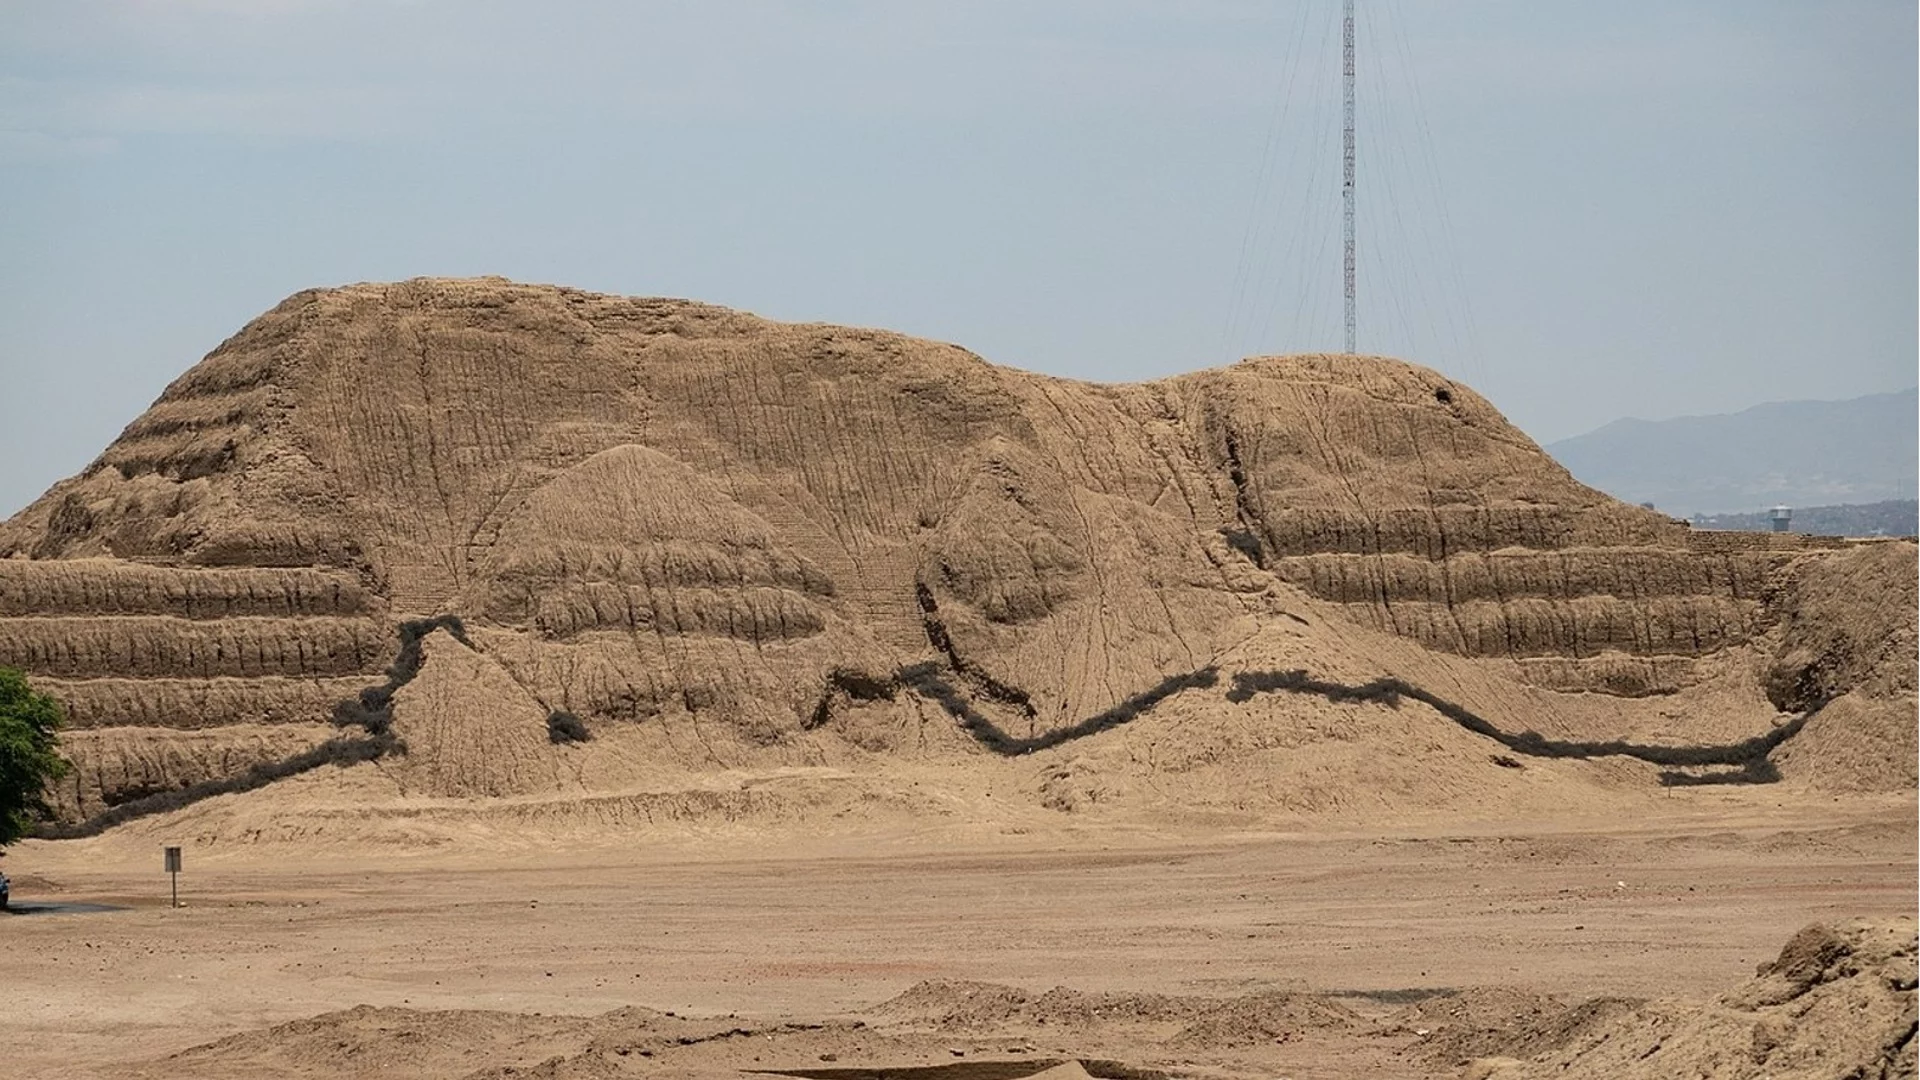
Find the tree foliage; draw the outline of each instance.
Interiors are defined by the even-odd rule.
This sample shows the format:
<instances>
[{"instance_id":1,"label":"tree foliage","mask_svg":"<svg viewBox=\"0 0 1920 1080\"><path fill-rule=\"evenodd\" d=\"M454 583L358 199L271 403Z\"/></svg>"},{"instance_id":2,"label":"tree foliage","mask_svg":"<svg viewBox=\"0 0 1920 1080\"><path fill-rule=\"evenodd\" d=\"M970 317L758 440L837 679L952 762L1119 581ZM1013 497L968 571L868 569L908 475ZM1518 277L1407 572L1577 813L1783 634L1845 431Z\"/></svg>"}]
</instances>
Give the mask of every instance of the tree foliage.
<instances>
[{"instance_id":1,"label":"tree foliage","mask_svg":"<svg viewBox=\"0 0 1920 1080\"><path fill-rule=\"evenodd\" d=\"M56 736L64 720L57 701L30 688L22 672L0 667L0 848L20 839L37 820L51 814L45 798L47 785L66 775L70 765L59 753Z\"/></svg>"}]
</instances>

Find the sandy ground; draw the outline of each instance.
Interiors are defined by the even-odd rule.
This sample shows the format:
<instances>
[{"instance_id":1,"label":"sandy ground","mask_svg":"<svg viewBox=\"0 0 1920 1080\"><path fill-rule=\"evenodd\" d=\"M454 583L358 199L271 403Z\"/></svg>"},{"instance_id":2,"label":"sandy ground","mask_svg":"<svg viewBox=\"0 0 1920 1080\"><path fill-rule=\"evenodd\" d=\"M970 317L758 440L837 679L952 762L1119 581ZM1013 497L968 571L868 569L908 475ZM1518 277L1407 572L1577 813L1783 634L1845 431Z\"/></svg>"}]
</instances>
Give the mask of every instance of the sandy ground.
<instances>
[{"instance_id":1,"label":"sandy ground","mask_svg":"<svg viewBox=\"0 0 1920 1080\"><path fill-rule=\"evenodd\" d=\"M925 979L981 980L1025 988L1228 997L1266 989L1332 993L1368 1017L1384 1016L1401 991L1503 986L1563 996L1707 996L1749 975L1799 927L1822 918L1911 914L1916 906L1915 814L1911 796L1766 807L1734 799L1651 821L1379 835L1012 837L971 850L931 851L929 837L737 837L732 842L604 847L502 856L475 850L308 861L283 846L189 865L181 880L185 908L170 911L159 857L104 845L28 843L6 858L21 913L0 921L0 979L10 1003L0 1015L0 1056L8 1076L100 1075L241 1031L362 1004L584 1016L635 1005L696 1017L872 1017L874 1006ZM1250 1075L1454 1075L1452 1064L1424 1059L1412 1035L1276 1045ZM1149 1064L1178 1065L1163 1050L1087 1031L1031 1041L1033 1054L1129 1056Z\"/></svg>"}]
</instances>

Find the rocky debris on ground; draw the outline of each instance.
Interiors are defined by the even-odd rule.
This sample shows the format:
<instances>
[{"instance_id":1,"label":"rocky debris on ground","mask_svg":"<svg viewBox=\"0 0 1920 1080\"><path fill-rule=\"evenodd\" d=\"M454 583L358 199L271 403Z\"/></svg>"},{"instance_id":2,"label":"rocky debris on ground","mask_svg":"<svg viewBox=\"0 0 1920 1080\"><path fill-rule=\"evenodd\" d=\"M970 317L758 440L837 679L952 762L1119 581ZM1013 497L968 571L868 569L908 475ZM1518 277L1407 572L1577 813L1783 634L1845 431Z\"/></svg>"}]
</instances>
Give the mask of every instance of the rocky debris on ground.
<instances>
[{"instance_id":1,"label":"rocky debris on ground","mask_svg":"<svg viewBox=\"0 0 1920 1080\"><path fill-rule=\"evenodd\" d=\"M1475 1063L1466 1074L1481 1080L1656 1080L1684 1076L1731 1080L1892 1080L1916 1075L1916 923L1911 917L1811 925L1795 935L1750 981L1710 1002L1656 1001L1616 1014L1564 1043L1523 1061L1508 1057Z\"/></svg>"}]
</instances>

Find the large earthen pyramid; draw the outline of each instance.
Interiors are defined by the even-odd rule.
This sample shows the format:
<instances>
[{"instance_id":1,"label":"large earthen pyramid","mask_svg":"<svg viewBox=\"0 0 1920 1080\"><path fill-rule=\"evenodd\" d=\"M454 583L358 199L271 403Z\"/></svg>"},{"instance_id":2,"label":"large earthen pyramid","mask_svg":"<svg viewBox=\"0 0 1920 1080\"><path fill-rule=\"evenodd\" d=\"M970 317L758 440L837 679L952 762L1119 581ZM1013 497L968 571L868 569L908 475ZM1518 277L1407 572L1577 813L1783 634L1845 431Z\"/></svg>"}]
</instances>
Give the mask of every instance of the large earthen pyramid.
<instances>
[{"instance_id":1,"label":"large earthen pyramid","mask_svg":"<svg viewBox=\"0 0 1920 1080\"><path fill-rule=\"evenodd\" d=\"M1475 392L1430 370L1373 356L1273 356L1151 383L1101 386L1000 368L956 347L882 331L781 323L691 301L626 298L487 280L423 280L302 292L255 320L180 378L90 466L0 527L0 657L67 704L76 772L60 793L69 818L292 758L340 737L341 705L384 683L405 753L378 761L410 790L447 797L609 791L656 764L688 770L1054 754L1035 797L1068 807L1103 790L1080 774L1132 768L1095 750L1121 737L1150 741L1205 801L1289 762L1321 762L1327 798L1483 800L1524 759L1568 759L1616 786L1734 778L1893 787L1912 784L1914 547L1701 532L1581 486ZM1338 794L1367 777L1408 790ZM593 739L563 746L565 716Z\"/></svg>"}]
</instances>

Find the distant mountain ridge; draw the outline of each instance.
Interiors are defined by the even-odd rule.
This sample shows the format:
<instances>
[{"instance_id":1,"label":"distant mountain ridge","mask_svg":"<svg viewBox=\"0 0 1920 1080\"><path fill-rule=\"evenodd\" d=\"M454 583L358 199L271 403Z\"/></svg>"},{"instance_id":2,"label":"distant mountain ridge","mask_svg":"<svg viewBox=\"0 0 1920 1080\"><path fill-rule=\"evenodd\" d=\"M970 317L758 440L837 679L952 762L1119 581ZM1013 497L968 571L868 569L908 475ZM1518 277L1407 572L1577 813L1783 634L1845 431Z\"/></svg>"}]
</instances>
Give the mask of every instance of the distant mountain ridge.
<instances>
[{"instance_id":1,"label":"distant mountain ridge","mask_svg":"<svg viewBox=\"0 0 1920 1080\"><path fill-rule=\"evenodd\" d=\"M1920 482L1920 420L1920 394L1912 389L1839 401L1797 401L1762 404L1736 413L1660 420L1621 419L1586 434L1548 444L1545 448L1583 482L1629 502L1653 502L1658 509L1678 516L1749 512L1777 504L1799 506L1857 504L1914 498Z\"/></svg>"}]
</instances>

